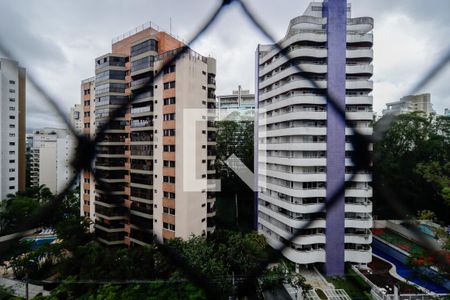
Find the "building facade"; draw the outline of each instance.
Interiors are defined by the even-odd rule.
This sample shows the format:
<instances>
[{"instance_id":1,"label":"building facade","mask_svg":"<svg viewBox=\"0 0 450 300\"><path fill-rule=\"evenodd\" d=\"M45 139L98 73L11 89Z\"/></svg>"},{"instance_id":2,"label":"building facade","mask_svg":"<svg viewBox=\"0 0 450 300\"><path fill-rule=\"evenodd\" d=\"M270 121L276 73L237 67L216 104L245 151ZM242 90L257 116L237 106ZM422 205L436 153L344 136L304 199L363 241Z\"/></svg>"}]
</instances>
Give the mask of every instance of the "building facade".
<instances>
[{"instance_id":1,"label":"building facade","mask_svg":"<svg viewBox=\"0 0 450 300\"><path fill-rule=\"evenodd\" d=\"M25 121L26 107L26 73L25 69L19 66L18 62L6 59L0 58L0 120L1 124L0 161L0 200L5 199L8 194L13 194L20 190L24 191L26 183L26 139L25 135L26 131Z\"/></svg>"},{"instance_id":2,"label":"building facade","mask_svg":"<svg viewBox=\"0 0 450 300\"><path fill-rule=\"evenodd\" d=\"M71 166L71 162L74 151L75 142L73 137L67 129L49 128L33 131L30 161L30 179L31 187L37 187L43 185L49 188L52 193L57 194L62 192L70 181L75 173Z\"/></svg>"},{"instance_id":3,"label":"building facade","mask_svg":"<svg viewBox=\"0 0 450 300\"><path fill-rule=\"evenodd\" d=\"M366 172L356 173L351 159L352 147L349 140L354 131L347 127L338 109L346 112L347 122L362 134L371 135L373 130L369 125L372 119L372 97L373 19L368 17L351 18L351 6L344 1L311 2L304 14L291 20L286 35L280 42L283 54L273 45L259 45L256 52L257 78L257 106L255 158L258 215L257 222L258 231L266 236L268 243L274 247L287 243L287 247L283 252L284 256L297 264L321 264L328 275L343 275L345 262L365 264L371 261L371 250L372 202L371 175ZM336 99L336 105L327 104L326 91ZM292 242L287 241L296 230L306 226ZM326 210L321 209L324 204L333 200L333 204ZM333 197L344 184L345 192ZM307 78L312 78L316 84L312 84ZM298 73L295 64L303 71ZM291 58L284 56L284 52L289 54Z\"/></svg>"},{"instance_id":4,"label":"building facade","mask_svg":"<svg viewBox=\"0 0 450 300\"><path fill-rule=\"evenodd\" d=\"M432 106L431 99L431 94L425 93L426 94L414 95L410 95L403 97L398 101L392 102L386 104L387 108L383 110L383 116L388 114L393 115L397 115L406 113L417 112L421 112L427 115L435 113Z\"/></svg>"},{"instance_id":5,"label":"building facade","mask_svg":"<svg viewBox=\"0 0 450 300\"><path fill-rule=\"evenodd\" d=\"M71 124L76 132L78 133L82 133L83 131L83 109L81 105L79 104L75 104L74 106L70 108L70 118Z\"/></svg>"},{"instance_id":6,"label":"building facade","mask_svg":"<svg viewBox=\"0 0 450 300\"><path fill-rule=\"evenodd\" d=\"M218 121L224 120L233 113L237 112L239 113L239 117L248 120L254 120L255 99L255 95L251 94L249 90L242 90L241 86L239 85L237 90L233 90L231 94L217 96Z\"/></svg>"},{"instance_id":7,"label":"building facade","mask_svg":"<svg viewBox=\"0 0 450 300\"><path fill-rule=\"evenodd\" d=\"M215 59L201 55L189 49L167 68L162 69L163 65L179 53L184 44L170 34L146 25L113 40L111 52L95 59L95 107L89 118L95 118L94 126L90 128L90 133L98 137L103 126L107 126L98 144L94 170L98 180L94 182L91 174L89 181L83 181L83 191L90 190L89 203L85 202L82 209L85 213L89 211L95 222L95 232L101 242L110 245L124 244L129 246L150 244L154 237L162 242L177 237L186 239L193 235L204 235L214 230L215 196L206 180L215 178L214 169L208 168L215 161L215 132L213 116L206 111L215 108ZM196 190L186 189L186 160L193 162L193 175L203 179L203 188ZM204 114L194 133L196 137L186 136L185 126L190 111L203 110ZM184 158L187 140L194 142L193 150L188 159ZM128 108L121 112L110 122L111 114L124 103ZM162 72L161 76L154 78L157 72Z\"/></svg>"},{"instance_id":8,"label":"building facade","mask_svg":"<svg viewBox=\"0 0 450 300\"><path fill-rule=\"evenodd\" d=\"M91 77L81 81L81 110L82 132L85 136L92 140L95 138L95 77ZM94 203L95 199L95 180L92 173L88 170L83 170L80 175L80 214L90 219L92 224L95 222L95 207ZM91 230L94 230L93 226L91 226Z\"/></svg>"}]
</instances>

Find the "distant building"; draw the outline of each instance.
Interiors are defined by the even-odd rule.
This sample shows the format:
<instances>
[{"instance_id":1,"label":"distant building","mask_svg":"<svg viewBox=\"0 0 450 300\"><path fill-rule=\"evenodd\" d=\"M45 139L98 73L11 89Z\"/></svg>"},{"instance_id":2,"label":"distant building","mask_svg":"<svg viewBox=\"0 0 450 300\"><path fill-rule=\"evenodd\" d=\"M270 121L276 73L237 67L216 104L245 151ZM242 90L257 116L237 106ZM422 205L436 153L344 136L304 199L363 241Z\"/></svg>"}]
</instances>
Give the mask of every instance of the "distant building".
<instances>
[{"instance_id":1,"label":"distant building","mask_svg":"<svg viewBox=\"0 0 450 300\"><path fill-rule=\"evenodd\" d=\"M33 134L31 133L26 133L26 188L31 187L31 152L33 145Z\"/></svg>"},{"instance_id":2,"label":"distant building","mask_svg":"<svg viewBox=\"0 0 450 300\"><path fill-rule=\"evenodd\" d=\"M240 84L237 90L233 90L232 94L217 96L218 122L228 117L234 112L238 112L241 117L247 118L254 119L255 99L255 95L251 94L249 90L242 90Z\"/></svg>"},{"instance_id":3,"label":"distant building","mask_svg":"<svg viewBox=\"0 0 450 300\"><path fill-rule=\"evenodd\" d=\"M74 149L74 139L67 129L46 128L41 130L37 130L33 132L33 144L31 148L31 162L30 179L32 188L42 185L47 186L52 193L61 193L74 174L74 171L70 165Z\"/></svg>"},{"instance_id":4,"label":"distant building","mask_svg":"<svg viewBox=\"0 0 450 300\"><path fill-rule=\"evenodd\" d=\"M7 59L0 58L0 115L1 129L0 138L0 199L5 199L8 194L13 194L20 190L24 190L26 182L26 161L25 157L26 145L25 131L26 97L26 72L24 68L20 67L18 62Z\"/></svg>"},{"instance_id":5,"label":"distant building","mask_svg":"<svg viewBox=\"0 0 450 300\"><path fill-rule=\"evenodd\" d=\"M81 105L79 104L75 104L70 110L70 120L73 127L78 133L82 133L83 129L83 109Z\"/></svg>"},{"instance_id":6,"label":"distant building","mask_svg":"<svg viewBox=\"0 0 450 300\"><path fill-rule=\"evenodd\" d=\"M396 115L407 113L416 112L422 112L427 115L435 113L432 106L431 99L431 95L428 93L424 94L416 95L410 95L406 96L395 102L391 102L386 104L387 108L382 111L383 115L391 114Z\"/></svg>"},{"instance_id":7,"label":"distant building","mask_svg":"<svg viewBox=\"0 0 450 300\"><path fill-rule=\"evenodd\" d=\"M450 118L450 109L446 108L445 108L444 112L444 116L449 116Z\"/></svg>"}]
</instances>

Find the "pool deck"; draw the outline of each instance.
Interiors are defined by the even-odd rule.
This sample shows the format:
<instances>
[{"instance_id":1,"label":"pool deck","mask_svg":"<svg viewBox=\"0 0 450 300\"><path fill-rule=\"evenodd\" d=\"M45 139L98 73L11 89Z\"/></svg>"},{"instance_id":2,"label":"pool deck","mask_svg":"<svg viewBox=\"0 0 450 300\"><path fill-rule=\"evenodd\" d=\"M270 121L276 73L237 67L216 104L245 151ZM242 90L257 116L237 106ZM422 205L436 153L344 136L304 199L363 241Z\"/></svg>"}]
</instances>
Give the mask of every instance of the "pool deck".
<instances>
[{"instance_id":1,"label":"pool deck","mask_svg":"<svg viewBox=\"0 0 450 300\"><path fill-rule=\"evenodd\" d=\"M412 241L391 230L386 228L386 229L372 229L374 236L375 236L397 247L410 254L415 255L425 255L427 252L423 247Z\"/></svg>"}]
</instances>

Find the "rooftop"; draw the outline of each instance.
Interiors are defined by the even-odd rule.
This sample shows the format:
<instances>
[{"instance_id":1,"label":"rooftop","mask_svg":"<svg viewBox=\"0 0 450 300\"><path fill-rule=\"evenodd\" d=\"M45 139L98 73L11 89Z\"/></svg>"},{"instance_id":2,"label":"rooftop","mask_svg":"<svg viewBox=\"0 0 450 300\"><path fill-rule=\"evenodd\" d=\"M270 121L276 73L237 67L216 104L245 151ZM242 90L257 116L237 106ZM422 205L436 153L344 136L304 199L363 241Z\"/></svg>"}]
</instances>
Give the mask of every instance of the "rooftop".
<instances>
[{"instance_id":1,"label":"rooftop","mask_svg":"<svg viewBox=\"0 0 450 300\"><path fill-rule=\"evenodd\" d=\"M164 32L176 39L183 42L185 45L185 40L176 35L174 35L166 30L162 28L154 22L149 21L128 31L112 39L112 44L116 43L120 41L137 33L147 29L152 28L160 32Z\"/></svg>"}]
</instances>

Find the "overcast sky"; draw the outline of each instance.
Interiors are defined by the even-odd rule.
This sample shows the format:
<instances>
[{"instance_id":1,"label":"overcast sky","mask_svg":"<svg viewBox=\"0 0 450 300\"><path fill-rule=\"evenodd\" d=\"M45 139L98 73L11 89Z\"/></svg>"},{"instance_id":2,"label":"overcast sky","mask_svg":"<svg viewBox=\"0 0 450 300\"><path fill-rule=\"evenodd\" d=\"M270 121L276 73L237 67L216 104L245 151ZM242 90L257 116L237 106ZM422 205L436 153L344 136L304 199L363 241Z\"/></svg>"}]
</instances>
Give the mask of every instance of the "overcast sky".
<instances>
[{"instance_id":1,"label":"overcast sky","mask_svg":"<svg viewBox=\"0 0 450 300\"><path fill-rule=\"evenodd\" d=\"M219 3L211 0L180 1L172 0L157 1L147 0L41 0L37 1L19 0L0 0L0 41L40 84L54 97L65 112L69 113L69 108L80 101L80 80L94 75L94 58L111 51L111 39L141 24L151 21L168 30L172 18L172 32L188 40L203 21ZM409 88L450 49L450 19L448 15L450 8L450 0L352 0L352 17L369 16L375 18L374 41L374 110L380 113L386 102L393 101L408 93ZM254 91L254 55L257 44L268 42L248 21L241 12L237 4L226 8L212 27L191 47L201 54L214 56L217 60L217 94L229 93L238 86ZM265 0L246 1L278 39L282 38L286 31L289 20L303 13L309 1ZM27 95L27 128L63 125L56 115L28 84ZM435 110L441 114L446 107L450 108L450 67L447 66L437 80L425 88L422 92L430 92Z\"/></svg>"}]
</instances>

